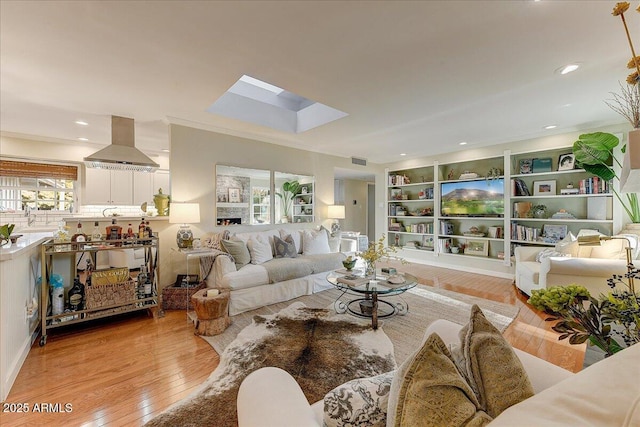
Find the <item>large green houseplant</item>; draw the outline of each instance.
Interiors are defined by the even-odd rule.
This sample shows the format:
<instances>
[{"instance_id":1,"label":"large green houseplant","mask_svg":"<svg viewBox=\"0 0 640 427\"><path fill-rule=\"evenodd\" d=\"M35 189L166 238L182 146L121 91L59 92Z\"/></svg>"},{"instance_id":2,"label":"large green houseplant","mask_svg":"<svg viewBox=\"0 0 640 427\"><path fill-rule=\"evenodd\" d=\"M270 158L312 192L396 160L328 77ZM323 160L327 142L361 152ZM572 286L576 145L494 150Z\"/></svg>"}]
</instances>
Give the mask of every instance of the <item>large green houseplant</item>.
<instances>
[{"instance_id":1,"label":"large green houseplant","mask_svg":"<svg viewBox=\"0 0 640 427\"><path fill-rule=\"evenodd\" d=\"M293 199L296 195L300 193L301 187L300 183L297 181L288 181L283 183L281 192L274 193L279 197L281 201L283 217L282 219L287 218L288 222L291 212Z\"/></svg>"},{"instance_id":2,"label":"large green houseplant","mask_svg":"<svg viewBox=\"0 0 640 427\"><path fill-rule=\"evenodd\" d=\"M614 135L609 133L599 132L584 134L580 135L578 140L573 143L573 151L577 165L596 176L607 181L617 179L619 182L619 177L612 166L614 163L622 167L619 160L613 155L613 149L619 145L619 139ZM618 199L633 223L640 223L640 208L637 193L625 193L623 198L613 187L612 190ZM626 147L622 147L623 154Z\"/></svg>"}]
</instances>

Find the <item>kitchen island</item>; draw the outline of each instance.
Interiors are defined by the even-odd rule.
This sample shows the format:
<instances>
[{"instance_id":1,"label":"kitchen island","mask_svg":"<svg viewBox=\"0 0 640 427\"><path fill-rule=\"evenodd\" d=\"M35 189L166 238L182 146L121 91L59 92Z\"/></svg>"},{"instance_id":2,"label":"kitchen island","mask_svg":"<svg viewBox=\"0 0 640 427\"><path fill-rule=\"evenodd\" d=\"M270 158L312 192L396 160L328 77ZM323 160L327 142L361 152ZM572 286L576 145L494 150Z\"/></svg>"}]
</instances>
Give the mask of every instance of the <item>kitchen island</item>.
<instances>
[{"instance_id":1,"label":"kitchen island","mask_svg":"<svg viewBox=\"0 0 640 427\"><path fill-rule=\"evenodd\" d=\"M18 233L23 235L11 247L0 249L0 401L5 401L8 394L33 343L37 336L39 321L39 311L37 306L40 300L40 289L37 283L41 268L41 244L52 237L54 231L31 231L27 228Z\"/></svg>"}]
</instances>

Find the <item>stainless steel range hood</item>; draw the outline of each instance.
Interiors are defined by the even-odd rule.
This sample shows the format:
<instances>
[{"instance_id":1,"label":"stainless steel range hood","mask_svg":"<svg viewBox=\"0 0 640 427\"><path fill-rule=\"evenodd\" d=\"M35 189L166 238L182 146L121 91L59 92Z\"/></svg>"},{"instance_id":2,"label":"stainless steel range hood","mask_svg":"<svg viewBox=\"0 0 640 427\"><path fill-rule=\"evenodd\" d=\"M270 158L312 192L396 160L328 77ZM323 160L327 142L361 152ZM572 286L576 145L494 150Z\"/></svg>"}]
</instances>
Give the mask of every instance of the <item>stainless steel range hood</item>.
<instances>
[{"instance_id":1,"label":"stainless steel range hood","mask_svg":"<svg viewBox=\"0 0 640 427\"><path fill-rule=\"evenodd\" d=\"M135 147L135 142L134 119L112 116L112 141L110 145L103 149L89 156L84 158L85 166L91 168L97 168L115 170L121 170L145 172L153 172L160 166Z\"/></svg>"}]
</instances>

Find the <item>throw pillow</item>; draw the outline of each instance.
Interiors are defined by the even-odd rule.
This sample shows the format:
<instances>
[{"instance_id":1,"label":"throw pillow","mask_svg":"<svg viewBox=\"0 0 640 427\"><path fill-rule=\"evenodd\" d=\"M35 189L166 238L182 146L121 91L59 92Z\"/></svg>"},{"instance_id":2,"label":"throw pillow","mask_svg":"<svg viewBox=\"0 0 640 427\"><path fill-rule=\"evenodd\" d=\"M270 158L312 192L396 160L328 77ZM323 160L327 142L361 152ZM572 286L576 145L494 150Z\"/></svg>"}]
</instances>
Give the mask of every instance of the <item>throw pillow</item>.
<instances>
[{"instance_id":1,"label":"throw pillow","mask_svg":"<svg viewBox=\"0 0 640 427\"><path fill-rule=\"evenodd\" d=\"M324 427L341 427L361 425L365 422L368 427L385 427L388 401L390 388L395 371L382 374L372 377L352 380L337 387L324 396Z\"/></svg>"},{"instance_id":2,"label":"throw pillow","mask_svg":"<svg viewBox=\"0 0 640 427\"><path fill-rule=\"evenodd\" d=\"M224 230L223 232L217 233L213 233L209 235L203 239L203 246L213 249L224 251L220 241L229 239L230 234L228 230Z\"/></svg>"},{"instance_id":3,"label":"throw pillow","mask_svg":"<svg viewBox=\"0 0 640 427\"><path fill-rule=\"evenodd\" d=\"M572 255L561 252L556 251L554 248L547 248L537 253L536 258L536 262L541 262L543 258L556 257L572 257L570 256Z\"/></svg>"},{"instance_id":4,"label":"throw pillow","mask_svg":"<svg viewBox=\"0 0 640 427\"><path fill-rule=\"evenodd\" d=\"M272 251L271 246L267 238L257 235L252 237L248 239L247 245L250 255L250 262L253 264L261 264L270 260L273 259L273 255Z\"/></svg>"},{"instance_id":5,"label":"throw pillow","mask_svg":"<svg viewBox=\"0 0 640 427\"><path fill-rule=\"evenodd\" d=\"M470 321L460 332L461 343L460 352L456 357L458 367L477 396L480 409L484 410L490 417L495 418L504 410L532 396L534 392L526 372L519 359L509 344L498 330L487 320L479 307L474 304L472 308Z\"/></svg>"},{"instance_id":6,"label":"throw pillow","mask_svg":"<svg viewBox=\"0 0 640 427\"><path fill-rule=\"evenodd\" d=\"M275 255L276 258L295 258L297 255L297 250L293 239L291 235L287 235L284 240L276 236L274 237Z\"/></svg>"},{"instance_id":7,"label":"throw pillow","mask_svg":"<svg viewBox=\"0 0 640 427\"><path fill-rule=\"evenodd\" d=\"M251 258L247 246L243 241L237 240L222 240L221 243L224 250L232 256L234 260L236 267L238 270L249 263Z\"/></svg>"},{"instance_id":8,"label":"throw pillow","mask_svg":"<svg viewBox=\"0 0 640 427\"><path fill-rule=\"evenodd\" d=\"M575 236L569 231L565 237L561 241L557 242L555 246L555 250L560 253L564 254L564 256L576 257L578 256L578 252L580 248L578 244L577 237Z\"/></svg>"},{"instance_id":9,"label":"throw pillow","mask_svg":"<svg viewBox=\"0 0 640 427\"><path fill-rule=\"evenodd\" d=\"M302 238L303 230L291 230L279 229L280 238L284 240L287 236L291 236L299 254L302 254L303 249L302 246Z\"/></svg>"},{"instance_id":10,"label":"throw pillow","mask_svg":"<svg viewBox=\"0 0 640 427\"><path fill-rule=\"evenodd\" d=\"M304 255L323 254L330 253L327 233L323 231L303 230L302 240L303 250Z\"/></svg>"},{"instance_id":11,"label":"throw pillow","mask_svg":"<svg viewBox=\"0 0 640 427\"><path fill-rule=\"evenodd\" d=\"M387 427L423 426L482 426L487 424L493 419L485 413L477 409L478 399L458 370L447 347L439 336L434 333L429 336L419 351L405 361L398 370L392 382L387 413Z\"/></svg>"}]
</instances>

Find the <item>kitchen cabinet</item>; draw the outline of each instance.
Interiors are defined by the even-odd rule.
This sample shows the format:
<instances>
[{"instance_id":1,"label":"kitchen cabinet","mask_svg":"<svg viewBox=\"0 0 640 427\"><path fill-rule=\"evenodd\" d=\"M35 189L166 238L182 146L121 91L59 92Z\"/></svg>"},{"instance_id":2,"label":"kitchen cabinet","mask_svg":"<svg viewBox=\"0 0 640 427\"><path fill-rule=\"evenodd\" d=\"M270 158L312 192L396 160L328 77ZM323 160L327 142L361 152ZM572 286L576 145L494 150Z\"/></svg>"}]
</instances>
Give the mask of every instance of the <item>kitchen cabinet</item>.
<instances>
[{"instance_id":1,"label":"kitchen cabinet","mask_svg":"<svg viewBox=\"0 0 640 427\"><path fill-rule=\"evenodd\" d=\"M85 182L82 200L82 205L129 205L133 204L133 176L131 171L113 171L101 169L85 168Z\"/></svg>"},{"instance_id":2,"label":"kitchen cabinet","mask_svg":"<svg viewBox=\"0 0 640 427\"><path fill-rule=\"evenodd\" d=\"M158 171L154 173L123 171L114 171L99 169L85 168L85 174L84 189L82 197L82 205L140 205L146 202L153 207L153 198L159 188L163 188L163 193L170 194L170 176L169 171Z\"/></svg>"}]
</instances>

